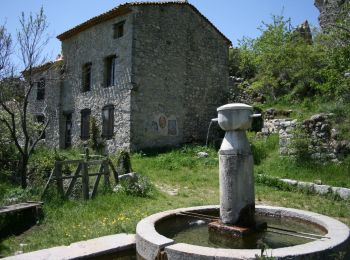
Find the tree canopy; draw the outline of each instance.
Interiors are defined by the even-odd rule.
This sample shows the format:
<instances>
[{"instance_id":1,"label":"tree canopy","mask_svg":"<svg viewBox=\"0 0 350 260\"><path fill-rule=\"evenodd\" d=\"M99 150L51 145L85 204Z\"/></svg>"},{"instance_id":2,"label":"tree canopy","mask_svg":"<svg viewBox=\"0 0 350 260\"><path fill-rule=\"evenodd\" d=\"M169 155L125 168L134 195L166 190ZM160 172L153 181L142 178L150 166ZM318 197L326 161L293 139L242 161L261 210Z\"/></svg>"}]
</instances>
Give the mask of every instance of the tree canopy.
<instances>
[{"instance_id":1,"label":"tree canopy","mask_svg":"<svg viewBox=\"0 0 350 260\"><path fill-rule=\"evenodd\" d=\"M333 29L326 33L315 30L313 32L313 39L311 42L302 34L293 28L290 20L282 16L272 16L272 21L269 23L262 23L260 29L261 35L255 39L247 38L243 38L239 43L238 48L230 50L230 75L244 78L245 84L249 83L250 91L260 93L273 100L283 96L292 101L299 101L305 97L316 96L326 96L329 98L350 100L349 76L346 74L350 72L350 33L349 12L349 4L343 6L343 10L340 14L336 24L334 24Z\"/></svg>"}]
</instances>

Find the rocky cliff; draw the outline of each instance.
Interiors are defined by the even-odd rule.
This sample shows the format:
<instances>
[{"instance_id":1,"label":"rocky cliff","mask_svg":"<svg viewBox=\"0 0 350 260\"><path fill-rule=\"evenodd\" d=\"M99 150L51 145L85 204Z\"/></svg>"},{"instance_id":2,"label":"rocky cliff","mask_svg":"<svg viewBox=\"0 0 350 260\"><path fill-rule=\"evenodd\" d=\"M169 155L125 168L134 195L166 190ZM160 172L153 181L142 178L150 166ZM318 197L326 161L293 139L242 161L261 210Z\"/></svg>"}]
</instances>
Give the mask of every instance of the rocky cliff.
<instances>
[{"instance_id":1,"label":"rocky cliff","mask_svg":"<svg viewBox=\"0 0 350 260\"><path fill-rule=\"evenodd\" d=\"M330 28L331 24L335 22L343 4L350 1L350 0L315 0L315 5L318 9L320 11L319 20L320 25L323 30L328 30L326 29Z\"/></svg>"}]
</instances>

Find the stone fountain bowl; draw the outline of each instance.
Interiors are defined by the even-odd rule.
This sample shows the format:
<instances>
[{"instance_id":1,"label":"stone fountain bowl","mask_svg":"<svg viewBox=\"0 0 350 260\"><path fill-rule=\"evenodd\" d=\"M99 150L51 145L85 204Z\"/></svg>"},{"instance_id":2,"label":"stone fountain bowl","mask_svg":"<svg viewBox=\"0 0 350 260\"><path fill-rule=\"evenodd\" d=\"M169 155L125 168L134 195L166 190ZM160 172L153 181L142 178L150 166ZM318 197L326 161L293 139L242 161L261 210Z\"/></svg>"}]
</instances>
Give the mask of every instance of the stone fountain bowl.
<instances>
[{"instance_id":1,"label":"stone fountain bowl","mask_svg":"<svg viewBox=\"0 0 350 260\"><path fill-rule=\"evenodd\" d=\"M140 221L137 226L136 231L136 248L139 259L185 259L218 259L222 260L245 259L254 259L261 254L261 249L228 249L208 247L185 243L179 243L172 239L162 235L157 230L157 226L167 221L172 221L179 214L185 212L194 212L208 214L214 211L218 212L220 206L201 206L203 207L182 208L163 212L152 215ZM349 252L349 242L350 232L348 227L344 224L332 218L316 213L300 210L288 208L265 206L256 206L256 213L282 219L287 218L291 218L318 226L324 231L324 235L318 239L303 244L266 250L265 255L274 257L274 259L329 259L330 255L337 254L340 252ZM167 228L173 229L176 223L172 224Z\"/></svg>"},{"instance_id":2,"label":"stone fountain bowl","mask_svg":"<svg viewBox=\"0 0 350 260\"><path fill-rule=\"evenodd\" d=\"M218 117L218 123L221 128L225 131L246 130L250 128L252 123L253 112L253 108L250 106L245 104L239 103L230 103L232 104L227 104L218 108L217 107Z\"/></svg>"}]
</instances>

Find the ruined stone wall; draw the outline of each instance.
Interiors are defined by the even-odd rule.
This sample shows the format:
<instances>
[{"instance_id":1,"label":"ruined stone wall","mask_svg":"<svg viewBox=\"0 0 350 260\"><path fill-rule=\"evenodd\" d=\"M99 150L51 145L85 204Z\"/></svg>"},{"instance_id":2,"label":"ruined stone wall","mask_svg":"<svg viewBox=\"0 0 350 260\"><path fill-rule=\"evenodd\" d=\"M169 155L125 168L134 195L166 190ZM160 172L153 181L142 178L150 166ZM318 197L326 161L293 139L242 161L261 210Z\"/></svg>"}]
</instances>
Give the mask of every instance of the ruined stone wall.
<instances>
[{"instance_id":1,"label":"ruined stone wall","mask_svg":"<svg viewBox=\"0 0 350 260\"><path fill-rule=\"evenodd\" d=\"M228 83L228 44L204 19L187 6L173 5L175 6L142 6L134 7L133 74L133 81L135 88L132 92L132 126L131 141L135 150L150 147L172 145L194 141L204 141L207 129L211 119L217 116L216 108L225 103L224 97Z\"/></svg>"},{"instance_id":2,"label":"ruined stone wall","mask_svg":"<svg viewBox=\"0 0 350 260\"><path fill-rule=\"evenodd\" d=\"M45 116L45 119L50 121L45 132L45 140L40 141L50 147L59 147L59 127L58 129L59 122L60 100L60 92L61 86L60 75L60 68L54 65L49 69L41 72L35 73L33 78L34 86L31 91L29 95L28 102L28 111L33 115L33 119L36 120L36 116L41 115ZM45 96L43 100L37 100L37 84L41 78L45 78Z\"/></svg>"},{"instance_id":3,"label":"ruined stone wall","mask_svg":"<svg viewBox=\"0 0 350 260\"><path fill-rule=\"evenodd\" d=\"M72 143L75 145L81 143L80 132L81 134L81 110L86 109L91 109L91 116L95 117L98 125L102 132L102 108L107 105L114 105L114 135L112 139L107 141L107 147L109 152L113 152L124 147L129 150L130 142L130 104L131 78L132 24L132 16L127 14L96 25L62 42L62 48L66 66L64 86L62 93L62 113L72 113L73 128ZM117 59L116 72L116 85L106 88L104 76L105 70L105 58L112 55L116 55ZM82 92L82 68L84 63L92 62L92 80L91 91L86 92ZM114 39L113 34L113 25L125 20L124 31L124 35L120 38ZM60 136L64 139L64 128L65 122L62 122L60 129Z\"/></svg>"},{"instance_id":4,"label":"ruined stone wall","mask_svg":"<svg viewBox=\"0 0 350 260\"><path fill-rule=\"evenodd\" d=\"M288 119L266 119L261 134L265 135L274 134L279 134L279 144L280 154L284 156L293 156L297 154L296 147L292 144L296 137L295 132L299 126L302 131L299 138L303 138L306 142L308 146L306 149L312 159L319 160L327 160L335 162L343 159L345 155L350 154L350 141L340 140L338 131L334 128L332 126L331 118L333 114L317 114L302 122L298 122L297 120Z\"/></svg>"},{"instance_id":5,"label":"ruined stone wall","mask_svg":"<svg viewBox=\"0 0 350 260\"><path fill-rule=\"evenodd\" d=\"M344 3L349 2L349 0L315 0L315 5L318 9L320 11L319 20L320 25L323 30L325 30L329 29L330 25L333 23L335 23L341 7Z\"/></svg>"}]
</instances>

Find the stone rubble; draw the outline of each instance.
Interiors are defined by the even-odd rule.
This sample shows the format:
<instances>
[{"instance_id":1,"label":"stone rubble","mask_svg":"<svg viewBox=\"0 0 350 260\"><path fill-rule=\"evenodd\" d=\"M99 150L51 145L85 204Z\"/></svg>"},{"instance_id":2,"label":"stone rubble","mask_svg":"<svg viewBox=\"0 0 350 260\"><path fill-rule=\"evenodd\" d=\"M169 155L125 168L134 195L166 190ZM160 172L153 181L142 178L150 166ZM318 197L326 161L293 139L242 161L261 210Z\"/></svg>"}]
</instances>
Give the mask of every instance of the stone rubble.
<instances>
[{"instance_id":1,"label":"stone rubble","mask_svg":"<svg viewBox=\"0 0 350 260\"><path fill-rule=\"evenodd\" d=\"M206 152L198 152L197 155L199 158L204 158L208 157L208 153Z\"/></svg>"},{"instance_id":2,"label":"stone rubble","mask_svg":"<svg viewBox=\"0 0 350 260\"><path fill-rule=\"evenodd\" d=\"M280 154L284 156L292 156L296 155L296 150L293 146L293 140L295 140L294 136L298 126L305 132L305 140L308 140L308 152L311 158L317 160L325 160L337 163L343 159L348 154L350 154L350 141L344 140L338 140L340 139L338 130L332 127L331 119L335 114L326 114L322 113L311 116L310 119L305 120L301 123L295 119L293 120L289 118L279 119L275 119L273 109L266 110L266 118L264 122L264 126L259 134L262 135L279 134L279 140Z\"/></svg>"},{"instance_id":3,"label":"stone rubble","mask_svg":"<svg viewBox=\"0 0 350 260\"><path fill-rule=\"evenodd\" d=\"M341 199L346 200L350 199L350 190L349 188L339 187L334 187L327 185L318 184L310 182L305 182L289 179L281 179L265 175L258 175L258 180L262 178L267 179L265 178L272 179L276 179L290 186L293 186L303 190L306 190L310 192L322 195L330 194L334 194L340 197Z\"/></svg>"}]
</instances>

